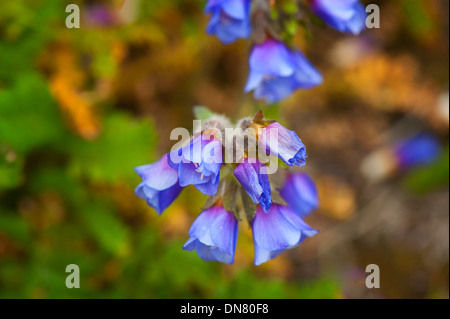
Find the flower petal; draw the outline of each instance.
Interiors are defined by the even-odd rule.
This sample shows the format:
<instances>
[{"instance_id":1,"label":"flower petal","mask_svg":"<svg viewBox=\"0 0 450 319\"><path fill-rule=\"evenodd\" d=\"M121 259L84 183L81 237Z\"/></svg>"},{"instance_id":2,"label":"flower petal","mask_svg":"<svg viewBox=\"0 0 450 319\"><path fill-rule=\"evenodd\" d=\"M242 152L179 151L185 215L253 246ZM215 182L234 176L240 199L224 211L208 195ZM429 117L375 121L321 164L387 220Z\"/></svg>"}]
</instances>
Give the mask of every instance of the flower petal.
<instances>
[{"instance_id":1,"label":"flower petal","mask_svg":"<svg viewBox=\"0 0 450 319\"><path fill-rule=\"evenodd\" d=\"M148 205L155 209L159 216L164 210L177 198L183 188L177 184L176 184L169 188L161 191L150 188L145 182L141 182L135 189L135 194L139 197L146 200Z\"/></svg>"},{"instance_id":2,"label":"flower petal","mask_svg":"<svg viewBox=\"0 0 450 319\"><path fill-rule=\"evenodd\" d=\"M401 168L409 168L417 165L421 165L428 164L432 162L437 158L441 151L441 147L439 141L434 135L423 133L403 140L394 146L394 152L397 159Z\"/></svg>"},{"instance_id":3,"label":"flower petal","mask_svg":"<svg viewBox=\"0 0 450 319\"><path fill-rule=\"evenodd\" d=\"M215 206L209 209L202 212L194 221L189 231L189 236L198 239L202 243L209 246L215 246L214 242L211 235L210 227L217 217L215 210Z\"/></svg>"},{"instance_id":4,"label":"flower petal","mask_svg":"<svg viewBox=\"0 0 450 319\"><path fill-rule=\"evenodd\" d=\"M236 19L243 20L249 19L250 7L251 1L249 0L226 0L228 1L224 1L222 5L222 9L230 16Z\"/></svg>"},{"instance_id":5,"label":"flower petal","mask_svg":"<svg viewBox=\"0 0 450 319\"><path fill-rule=\"evenodd\" d=\"M217 216L215 220L211 225L210 230L213 242L219 249L229 255L234 257L235 250L237 241L238 222L233 213L227 211L223 208L219 207L215 207L218 212L216 212Z\"/></svg>"},{"instance_id":6,"label":"flower petal","mask_svg":"<svg viewBox=\"0 0 450 319\"><path fill-rule=\"evenodd\" d=\"M203 260L218 261L229 264L234 263L234 255L237 239L237 220L231 212L226 211L223 207L215 206L201 213L194 222L191 227L189 233L190 238L185 244L183 248L186 250L196 250L198 254Z\"/></svg>"},{"instance_id":7,"label":"flower petal","mask_svg":"<svg viewBox=\"0 0 450 319\"><path fill-rule=\"evenodd\" d=\"M254 251L255 255L254 258L254 266L258 266L276 257L284 251L284 249L272 251L264 249L260 247L255 243L254 245L255 247Z\"/></svg>"},{"instance_id":8,"label":"flower petal","mask_svg":"<svg viewBox=\"0 0 450 319\"><path fill-rule=\"evenodd\" d=\"M290 53L292 58L296 66L296 71L294 77L295 80L294 85L295 89L301 88L308 89L319 85L323 82L323 78L321 74L309 61L300 51L294 51Z\"/></svg>"},{"instance_id":9,"label":"flower petal","mask_svg":"<svg viewBox=\"0 0 450 319\"><path fill-rule=\"evenodd\" d=\"M216 35L222 42L226 44L234 42L239 38L248 38L251 34L250 11L250 7L251 3L250 0L210 0L207 4L205 10L206 13L213 13L207 27L207 33Z\"/></svg>"},{"instance_id":10,"label":"flower petal","mask_svg":"<svg viewBox=\"0 0 450 319\"><path fill-rule=\"evenodd\" d=\"M198 169L198 165L196 168L196 164L192 163L180 163L179 165L179 169L178 173L179 177L179 182L180 186L184 187L188 185L195 185L208 183L210 179L209 177L205 177Z\"/></svg>"},{"instance_id":11,"label":"flower petal","mask_svg":"<svg viewBox=\"0 0 450 319\"><path fill-rule=\"evenodd\" d=\"M236 167L234 171L234 175L244 188L252 200L256 204L261 204L261 206L266 213L270 210L271 205L272 201L271 198L271 188L265 167L258 159L252 159L256 163L250 163L248 158L242 163L241 163Z\"/></svg>"},{"instance_id":12,"label":"flower petal","mask_svg":"<svg viewBox=\"0 0 450 319\"><path fill-rule=\"evenodd\" d=\"M195 187L203 194L211 196L216 194L218 190L219 181L220 175L212 175L204 178L205 181L206 179L206 183L199 184L195 184Z\"/></svg>"},{"instance_id":13,"label":"flower petal","mask_svg":"<svg viewBox=\"0 0 450 319\"><path fill-rule=\"evenodd\" d=\"M279 157L287 164L291 166L294 164L301 166L305 165L305 159L307 158L305 146L295 132L287 129L278 123L274 122L266 126L259 135L259 142L263 149L266 149L266 152Z\"/></svg>"},{"instance_id":14,"label":"flower petal","mask_svg":"<svg viewBox=\"0 0 450 319\"><path fill-rule=\"evenodd\" d=\"M249 76L245 87L244 92L249 92L252 90L256 89L260 84L264 78L264 73L255 71L256 70L250 70Z\"/></svg>"},{"instance_id":15,"label":"flower petal","mask_svg":"<svg viewBox=\"0 0 450 319\"><path fill-rule=\"evenodd\" d=\"M278 250L287 248L296 244L299 242L302 233L282 215L280 211L281 206L277 204L273 204L270 212L266 214L259 206L256 213L252 225L254 240L259 247L268 250Z\"/></svg>"},{"instance_id":16,"label":"flower petal","mask_svg":"<svg viewBox=\"0 0 450 319\"><path fill-rule=\"evenodd\" d=\"M302 235L307 235L305 236L311 237L317 234L319 231L314 229L303 221L303 219L293 211L290 207L286 206L282 206L280 209L280 212L283 217L297 229L301 231Z\"/></svg>"},{"instance_id":17,"label":"flower petal","mask_svg":"<svg viewBox=\"0 0 450 319\"><path fill-rule=\"evenodd\" d=\"M303 173L297 173L288 175L283 186L280 191L280 194L290 207L292 207L301 217L309 215L312 211L318 207L319 202L317 189L314 182L307 174Z\"/></svg>"},{"instance_id":18,"label":"flower petal","mask_svg":"<svg viewBox=\"0 0 450 319\"><path fill-rule=\"evenodd\" d=\"M252 50L249 61L250 65L250 69L254 72L261 73L266 75L287 76L294 74L295 70L295 65L291 62L289 51L283 43L272 39L269 39L261 44L255 45Z\"/></svg>"},{"instance_id":19,"label":"flower petal","mask_svg":"<svg viewBox=\"0 0 450 319\"><path fill-rule=\"evenodd\" d=\"M316 15L323 19L327 24L341 32L351 33L355 35L360 33L365 27L367 14L364 6L357 0L312 0L312 9Z\"/></svg>"},{"instance_id":20,"label":"flower petal","mask_svg":"<svg viewBox=\"0 0 450 319\"><path fill-rule=\"evenodd\" d=\"M169 166L168 159L168 154L165 154L160 160L154 163L140 166L135 168L135 170L141 178L142 178L146 185L155 190L163 190L168 188L172 186L178 182L178 174L176 170Z\"/></svg>"}]
</instances>

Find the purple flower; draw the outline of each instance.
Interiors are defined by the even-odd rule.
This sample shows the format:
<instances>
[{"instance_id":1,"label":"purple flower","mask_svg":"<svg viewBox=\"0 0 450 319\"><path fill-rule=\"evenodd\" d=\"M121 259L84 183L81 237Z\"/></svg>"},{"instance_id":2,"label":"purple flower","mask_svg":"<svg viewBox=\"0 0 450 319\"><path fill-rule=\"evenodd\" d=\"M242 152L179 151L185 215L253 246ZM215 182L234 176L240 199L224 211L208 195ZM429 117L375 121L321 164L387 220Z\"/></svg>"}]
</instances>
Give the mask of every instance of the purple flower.
<instances>
[{"instance_id":1,"label":"purple flower","mask_svg":"<svg viewBox=\"0 0 450 319\"><path fill-rule=\"evenodd\" d=\"M266 214L259 205L252 223L253 238L255 250L254 264L259 265L279 255L283 250L292 248L300 244L307 237L311 237L319 232L305 223L299 215L294 212L290 207L276 204L272 204L272 209Z\"/></svg>"},{"instance_id":2,"label":"purple flower","mask_svg":"<svg viewBox=\"0 0 450 319\"><path fill-rule=\"evenodd\" d=\"M156 163L136 167L135 170L142 179L143 181L136 187L135 192L137 196L147 201L147 204L155 209L159 215L175 200L183 188L178 183L178 176L177 171L172 168L168 165L168 154L166 154Z\"/></svg>"},{"instance_id":3,"label":"purple flower","mask_svg":"<svg viewBox=\"0 0 450 319\"><path fill-rule=\"evenodd\" d=\"M207 33L216 35L223 43L228 44L233 42L240 38L248 38L251 33L250 12L251 0L209 0L207 4L206 3L205 13L211 13L212 15L209 23L207 27Z\"/></svg>"},{"instance_id":4,"label":"purple flower","mask_svg":"<svg viewBox=\"0 0 450 319\"><path fill-rule=\"evenodd\" d=\"M296 90L300 88L309 89L322 83L322 76L304 56L301 52L288 49L284 43L271 39L267 39L264 43L255 45L252 50L249 61L250 71L245 90L247 92L254 90L254 96L258 99L264 99L269 103L275 103L289 96Z\"/></svg>"},{"instance_id":5,"label":"purple flower","mask_svg":"<svg viewBox=\"0 0 450 319\"><path fill-rule=\"evenodd\" d=\"M312 0L311 6L314 13L325 21L327 24L341 32L350 33L356 35L360 33L365 28L367 15L364 6L357 0Z\"/></svg>"},{"instance_id":6,"label":"purple flower","mask_svg":"<svg viewBox=\"0 0 450 319\"><path fill-rule=\"evenodd\" d=\"M407 169L414 166L420 165L424 165L428 164L432 162L439 156L441 149L440 144L436 137L430 134L422 133L424 134L419 134L411 138L406 139L398 143L394 148L394 153L399 165L403 169Z\"/></svg>"},{"instance_id":7,"label":"purple flower","mask_svg":"<svg viewBox=\"0 0 450 319\"><path fill-rule=\"evenodd\" d=\"M243 163L238 164L234 171L234 174L237 179L242 185L247 192L250 197L255 204L260 204L264 211L267 213L269 212L272 202L271 197L271 188L266 170L265 165L258 160L253 158L251 159L246 158Z\"/></svg>"},{"instance_id":8,"label":"purple flower","mask_svg":"<svg viewBox=\"0 0 450 319\"><path fill-rule=\"evenodd\" d=\"M287 164L291 166L294 164L301 166L305 166L305 159L307 158L305 146L304 145L298 136L295 131L288 130L277 122L274 122L264 127L259 129L258 136L259 145L265 149L267 154L277 156L283 160Z\"/></svg>"},{"instance_id":9,"label":"purple flower","mask_svg":"<svg viewBox=\"0 0 450 319\"><path fill-rule=\"evenodd\" d=\"M220 141L205 134L201 134L196 137L187 145L175 151L171 152L168 161L170 166L174 169L178 171L179 184L183 187L189 185L193 185L201 192L206 195L215 195L217 192L222 162L222 145Z\"/></svg>"},{"instance_id":10,"label":"purple flower","mask_svg":"<svg viewBox=\"0 0 450 319\"><path fill-rule=\"evenodd\" d=\"M193 223L189 232L190 239L184 244L183 249L191 251L196 250L198 255L205 261L219 261L231 265L234 261L234 257L237 239L238 222L233 213L226 210L221 206L215 206L202 212Z\"/></svg>"},{"instance_id":11,"label":"purple flower","mask_svg":"<svg viewBox=\"0 0 450 319\"><path fill-rule=\"evenodd\" d=\"M313 180L305 173L296 173L288 175L282 188L279 193L282 197L292 209L302 217L304 217L308 215L314 210L318 207L319 201L318 196L317 189Z\"/></svg>"}]
</instances>

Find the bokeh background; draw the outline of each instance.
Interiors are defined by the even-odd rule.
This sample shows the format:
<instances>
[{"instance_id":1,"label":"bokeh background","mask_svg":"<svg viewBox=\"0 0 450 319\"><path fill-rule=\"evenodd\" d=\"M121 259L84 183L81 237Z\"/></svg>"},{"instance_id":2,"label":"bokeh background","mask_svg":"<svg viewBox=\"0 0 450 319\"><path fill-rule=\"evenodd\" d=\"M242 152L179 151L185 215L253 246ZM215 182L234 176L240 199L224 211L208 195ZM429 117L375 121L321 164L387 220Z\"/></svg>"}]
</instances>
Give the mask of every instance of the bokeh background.
<instances>
[{"instance_id":1,"label":"bokeh background","mask_svg":"<svg viewBox=\"0 0 450 319\"><path fill-rule=\"evenodd\" d=\"M449 166L448 143L449 29L448 0L420 0L372 1L381 8L381 28L364 31L359 37L344 35L324 26L313 26L307 31L299 28L294 42L324 74L325 84L309 91L300 91L278 105L268 106L243 93L248 70L249 40L226 46L204 32L208 17L203 15L204 0L55 1L39 0L1 1L0 9L0 298L448 298L449 276ZM308 149L308 164L298 171L308 172L317 183L322 204L306 221L321 233L261 266L254 267L251 231L245 221L240 222L235 264L231 266L202 261L195 253L182 250L189 228L207 198L189 186L161 217L133 193L139 179L132 168L155 161L175 144L168 137L174 127L192 127L194 105L204 105L235 120L262 109L266 116L296 130ZM372 170L385 170L387 163L366 164L371 153L390 149L398 141L423 131L435 135L443 150L430 164L373 178ZM67 29L65 8L70 2L81 5L81 29ZM381 272L381 289L365 288L365 266L377 263ZM66 265L78 264L81 274L81 289L66 289Z\"/></svg>"}]
</instances>

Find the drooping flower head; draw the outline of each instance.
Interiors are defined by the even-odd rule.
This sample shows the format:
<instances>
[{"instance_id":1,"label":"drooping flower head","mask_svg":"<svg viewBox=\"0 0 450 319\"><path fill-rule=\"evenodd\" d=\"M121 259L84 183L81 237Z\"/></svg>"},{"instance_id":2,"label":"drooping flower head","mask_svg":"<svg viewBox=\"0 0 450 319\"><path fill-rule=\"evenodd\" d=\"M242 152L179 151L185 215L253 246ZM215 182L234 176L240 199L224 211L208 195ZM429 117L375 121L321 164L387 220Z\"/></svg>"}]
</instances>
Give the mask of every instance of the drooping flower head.
<instances>
[{"instance_id":1,"label":"drooping flower head","mask_svg":"<svg viewBox=\"0 0 450 319\"><path fill-rule=\"evenodd\" d=\"M218 187L221 167L223 161L222 154L222 145L220 141L212 135L202 133L197 136L187 145L177 150L170 153L169 160L169 165L174 169L178 171L179 184L183 187L189 185L193 185L201 192L206 195L216 195Z\"/></svg>"},{"instance_id":2,"label":"drooping flower head","mask_svg":"<svg viewBox=\"0 0 450 319\"><path fill-rule=\"evenodd\" d=\"M264 116L260 110L256 115L253 123L248 126L255 131L255 133L259 144L266 153L272 155L277 156L290 166L296 165L300 166L304 166L307 158L305 145L302 142L295 131L289 130L277 122L264 120Z\"/></svg>"},{"instance_id":3,"label":"drooping flower head","mask_svg":"<svg viewBox=\"0 0 450 319\"><path fill-rule=\"evenodd\" d=\"M211 13L211 18L207 27L207 32L210 34L215 34L225 45L233 42L240 38L248 38L251 33L250 13L251 5L251 0L209 0L206 5L205 9L205 13Z\"/></svg>"},{"instance_id":4,"label":"drooping flower head","mask_svg":"<svg viewBox=\"0 0 450 319\"><path fill-rule=\"evenodd\" d=\"M311 7L314 13L325 21L327 24L341 32L357 35L365 28L367 15L364 6L357 0L312 0Z\"/></svg>"},{"instance_id":5,"label":"drooping flower head","mask_svg":"<svg viewBox=\"0 0 450 319\"><path fill-rule=\"evenodd\" d=\"M285 250L292 248L300 244L307 237L311 237L319 232L305 223L300 216L293 211L290 207L277 204L272 204L271 210L266 214L259 205L252 223L252 228L255 253L254 264L259 265L277 256Z\"/></svg>"},{"instance_id":6,"label":"drooping flower head","mask_svg":"<svg viewBox=\"0 0 450 319\"><path fill-rule=\"evenodd\" d=\"M263 210L267 213L270 209L272 203L271 194L271 188L266 170L265 165L258 160L254 158L246 158L242 163L238 164L234 171L234 175L244 188L252 200L256 204L260 204Z\"/></svg>"},{"instance_id":7,"label":"drooping flower head","mask_svg":"<svg viewBox=\"0 0 450 319\"><path fill-rule=\"evenodd\" d=\"M290 50L283 42L268 38L265 42L255 45L252 50L249 61L250 71L245 89L245 93L254 90L254 95L256 99L263 99L270 103L275 103L289 96L296 90L301 88L306 89L316 86L322 83L322 76L305 57L301 52Z\"/></svg>"},{"instance_id":8,"label":"drooping flower head","mask_svg":"<svg viewBox=\"0 0 450 319\"><path fill-rule=\"evenodd\" d=\"M234 256L236 247L239 212L244 213L252 228L255 251L255 265L259 265L280 254L283 250L294 247L302 242L306 237L316 235L316 231L303 222L302 216L310 212L314 205L314 193L309 182L301 175L295 174L288 178L278 197L278 190L271 190L268 174L271 165L266 165L261 162L265 152L279 157L289 165L304 165L306 156L305 147L295 132L287 129L275 121L266 121L261 111L256 114L254 118L245 118L238 122L238 130L233 128L231 137L226 135L231 125L226 118L202 110L195 112L203 118L207 118L200 128L201 134L195 135L185 146L174 148L169 154L165 154L159 161L151 164L134 168L143 180L134 191L160 214L171 204L185 186L193 185L203 193L210 196L206 202L204 209L191 226L188 239L183 248L190 251L195 250L202 259L230 264L234 262ZM219 182L223 161L222 151L236 151L232 158L234 163L238 159L236 166L225 164L223 180ZM233 168L236 179L230 174Z\"/></svg>"},{"instance_id":9,"label":"drooping flower head","mask_svg":"<svg viewBox=\"0 0 450 319\"><path fill-rule=\"evenodd\" d=\"M189 231L190 238L182 248L189 251L196 250L197 254L205 261L217 261L231 265L234 261L234 257L237 239L238 222L233 213L226 210L220 205L216 205L202 212L193 223Z\"/></svg>"},{"instance_id":10,"label":"drooping flower head","mask_svg":"<svg viewBox=\"0 0 450 319\"><path fill-rule=\"evenodd\" d=\"M143 181L136 187L135 192L137 196L147 201L148 205L154 208L159 216L177 197L182 189L178 182L178 172L168 165L168 154L165 154L160 160L152 164L136 167L135 170L142 179Z\"/></svg>"},{"instance_id":11,"label":"drooping flower head","mask_svg":"<svg viewBox=\"0 0 450 319\"><path fill-rule=\"evenodd\" d=\"M280 194L282 197L292 209L302 217L305 217L318 207L319 202L317 189L315 184L313 180L305 173L295 173L293 174L288 174L282 188L281 187Z\"/></svg>"},{"instance_id":12,"label":"drooping flower head","mask_svg":"<svg viewBox=\"0 0 450 319\"><path fill-rule=\"evenodd\" d=\"M394 147L394 155L398 163L398 166L402 169L407 169L419 165L423 165L428 164L434 161L440 153L441 149L440 143L436 137L430 134L423 133L417 135L410 138L405 139L397 143Z\"/></svg>"}]
</instances>

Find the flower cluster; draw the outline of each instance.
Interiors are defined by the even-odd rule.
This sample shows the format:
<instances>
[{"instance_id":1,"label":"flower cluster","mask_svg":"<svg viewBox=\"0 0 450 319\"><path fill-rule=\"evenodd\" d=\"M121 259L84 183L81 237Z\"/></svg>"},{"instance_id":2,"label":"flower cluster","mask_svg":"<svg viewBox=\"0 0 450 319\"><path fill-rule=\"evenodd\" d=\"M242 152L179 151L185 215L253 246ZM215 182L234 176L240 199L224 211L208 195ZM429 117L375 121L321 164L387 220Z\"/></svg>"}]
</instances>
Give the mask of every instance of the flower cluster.
<instances>
[{"instance_id":1,"label":"flower cluster","mask_svg":"<svg viewBox=\"0 0 450 319\"><path fill-rule=\"evenodd\" d=\"M285 173L284 182L277 185L272 184L269 175L274 173L271 159L276 157L288 166L304 166L307 156L305 147L296 132L289 130L277 122L266 120L260 110L253 119L244 117L233 129L229 120L206 111L209 115L198 133L182 146L172 150L155 163L134 168L142 179L135 192L160 214L175 200L185 186L192 185L209 197L201 213L190 227L189 238L183 248L190 251L195 250L202 259L230 264L234 262L240 216L243 212L253 232L254 252L254 264L259 265L275 257L285 250L297 246L307 237L314 236L317 232L303 221L318 205L318 195L313 180L304 173ZM285 44L283 40L283 30L287 20L298 22L310 13L319 17L330 26L342 32L357 34L364 29L366 16L364 6L357 0L309 0L306 5L300 1L293 2L297 12L288 14L278 1L260 0L208 0L204 11L211 16L206 32L216 35L225 45L252 36L253 44L249 59L250 70L244 92L254 91L254 97L270 103L275 103L290 96L295 90L312 88L322 83L322 75L301 52ZM232 136L223 136L229 127L233 130Z\"/></svg>"},{"instance_id":2,"label":"flower cluster","mask_svg":"<svg viewBox=\"0 0 450 319\"><path fill-rule=\"evenodd\" d=\"M136 195L143 199L160 214L175 200L185 186L193 185L202 193L210 196L202 212L193 223L189 232L189 238L183 248L187 250L195 250L202 259L230 264L234 262L240 213L244 212L252 229L255 252L254 264L259 265L275 257L286 249L295 247L308 237L314 236L317 232L302 220L318 207L318 197L314 182L306 173L287 173L283 185L273 186L269 179L268 164L263 155L277 157L290 166L305 166L306 149L298 135L275 121L266 121L260 111L253 119L240 120L239 125L242 129L234 132L231 138L221 136L229 121L222 121L221 117L214 117L207 121L207 125L185 145L166 154L158 162L134 168L142 180L135 190ZM235 142L228 145L225 141L241 139L245 133L247 141L246 147L239 147ZM224 161L224 152L235 152L236 162L228 163Z\"/></svg>"},{"instance_id":3,"label":"flower cluster","mask_svg":"<svg viewBox=\"0 0 450 319\"><path fill-rule=\"evenodd\" d=\"M289 48L281 39L283 35L275 30L283 29L283 21L276 21L271 18L271 11L282 8L271 8L277 1L259 0L209 0L206 5L205 12L212 15L207 28L207 33L216 35L223 43L228 44L233 42L240 38L249 38L253 33L254 37L254 44L250 54L249 63L250 69L245 92L254 91L255 99L262 99L269 103L275 103L291 95L295 90L312 88L322 83L322 76L300 51ZM302 14L294 14L292 20L299 16L307 17L306 12L310 12L321 19L330 26L341 32L357 35L365 28L366 13L365 7L357 0L312 0L306 5L299 3L298 11ZM289 15L285 12L277 15L286 19Z\"/></svg>"}]
</instances>

